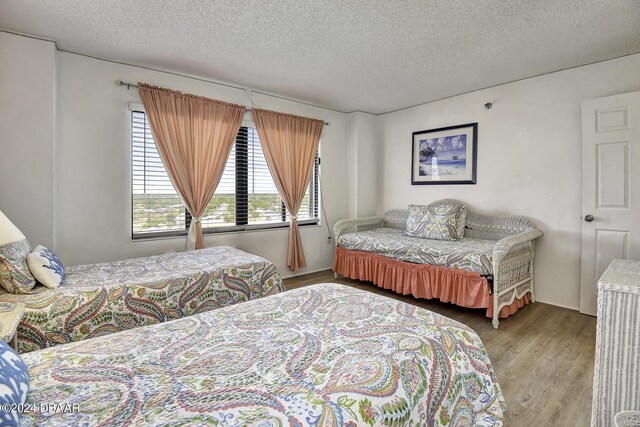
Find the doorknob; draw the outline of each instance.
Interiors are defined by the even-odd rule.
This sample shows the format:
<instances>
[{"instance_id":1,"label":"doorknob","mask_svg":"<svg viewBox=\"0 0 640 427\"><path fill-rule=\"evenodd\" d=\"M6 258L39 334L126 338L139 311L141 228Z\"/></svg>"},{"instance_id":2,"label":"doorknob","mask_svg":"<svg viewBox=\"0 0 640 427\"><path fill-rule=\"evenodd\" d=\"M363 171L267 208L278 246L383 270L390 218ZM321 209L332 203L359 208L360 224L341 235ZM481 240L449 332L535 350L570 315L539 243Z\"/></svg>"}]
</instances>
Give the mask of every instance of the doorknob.
<instances>
[{"instance_id":1,"label":"doorknob","mask_svg":"<svg viewBox=\"0 0 640 427\"><path fill-rule=\"evenodd\" d=\"M584 220L587 222L592 222L594 220L594 216L589 214L584 216Z\"/></svg>"}]
</instances>

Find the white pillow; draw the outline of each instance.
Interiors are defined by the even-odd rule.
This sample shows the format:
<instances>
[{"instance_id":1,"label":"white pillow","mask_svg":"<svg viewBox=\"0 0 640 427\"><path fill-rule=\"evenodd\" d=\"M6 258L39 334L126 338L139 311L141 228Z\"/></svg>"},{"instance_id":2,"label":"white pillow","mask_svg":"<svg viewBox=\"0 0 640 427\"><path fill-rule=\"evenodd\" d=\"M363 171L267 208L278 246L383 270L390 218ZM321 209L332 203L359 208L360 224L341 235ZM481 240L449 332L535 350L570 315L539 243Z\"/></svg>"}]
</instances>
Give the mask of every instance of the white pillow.
<instances>
[{"instance_id":1,"label":"white pillow","mask_svg":"<svg viewBox=\"0 0 640 427\"><path fill-rule=\"evenodd\" d=\"M27 257L28 265L31 273L37 281L46 287L54 290L64 282L64 266L51 250L41 245L37 245L35 249Z\"/></svg>"}]
</instances>

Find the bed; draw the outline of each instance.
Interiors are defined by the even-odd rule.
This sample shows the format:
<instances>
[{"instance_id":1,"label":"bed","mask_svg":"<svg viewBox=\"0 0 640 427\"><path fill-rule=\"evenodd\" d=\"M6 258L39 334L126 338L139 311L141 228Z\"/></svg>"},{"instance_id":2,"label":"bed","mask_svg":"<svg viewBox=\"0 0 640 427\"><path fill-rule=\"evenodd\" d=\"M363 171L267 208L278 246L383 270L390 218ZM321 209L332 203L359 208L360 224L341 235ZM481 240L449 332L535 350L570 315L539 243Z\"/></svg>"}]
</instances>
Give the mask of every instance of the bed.
<instances>
[{"instance_id":1,"label":"bed","mask_svg":"<svg viewBox=\"0 0 640 427\"><path fill-rule=\"evenodd\" d=\"M24 354L23 359L30 371L31 383L27 404L30 410L24 413L21 426L97 425L341 426L467 426L501 426L504 401L493 370L480 338L468 327L435 313L392 299L337 284L319 284L172 321Z\"/></svg>"},{"instance_id":2,"label":"bed","mask_svg":"<svg viewBox=\"0 0 640 427\"><path fill-rule=\"evenodd\" d=\"M484 308L487 317L492 318L493 328L498 328L500 318L508 317L535 300L534 273L535 243L543 234L530 219L520 215L484 214L455 199L441 199L426 205L410 205L408 209L397 209L386 212L384 216L341 220L334 225L335 249L333 269L336 274L358 280L370 281L378 286L405 295L410 294L417 298L436 299L470 308Z\"/></svg>"},{"instance_id":3,"label":"bed","mask_svg":"<svg viewBox=\"0 0 640 427\"><path fill-rule=\"evenodd\" d=\"M264 258L230 247L221 246L194 251L173 253L106 263L67 267L65 273L65 283L55 290L37 286L32 293L21 295L0 292L0 301L23 302L26 306L25 315L17 329L17 350L23 353L56 345L104 335L141 326L162 322L281 292L284 288L276 267Z\"/></svg>"}]
</instances>

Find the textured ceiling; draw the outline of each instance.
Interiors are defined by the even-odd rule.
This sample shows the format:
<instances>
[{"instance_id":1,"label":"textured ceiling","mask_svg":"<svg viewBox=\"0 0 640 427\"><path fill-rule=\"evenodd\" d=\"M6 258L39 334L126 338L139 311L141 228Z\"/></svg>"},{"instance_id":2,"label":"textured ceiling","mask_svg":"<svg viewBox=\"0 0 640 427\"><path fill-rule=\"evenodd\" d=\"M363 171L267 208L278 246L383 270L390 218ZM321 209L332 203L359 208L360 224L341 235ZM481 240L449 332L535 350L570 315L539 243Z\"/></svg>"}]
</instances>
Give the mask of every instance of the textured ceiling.
<instances>
[{"instance_id":1,"label":"textured ceiling","mask_svg":"<svg viewBox=\"0 0 640 427\"><path fill-rule=\"evenodd\" d=\"M0 5L0 28L54 39L59 49L137 64L151 65L233 83L346 111L385 112L515 80L630 54L640 52L640 0L446 0L292 0L270 1L215 0L207 1L185 0L106 0L89 2L85 0L1 0Z\"/></svg>"}]
</instances>

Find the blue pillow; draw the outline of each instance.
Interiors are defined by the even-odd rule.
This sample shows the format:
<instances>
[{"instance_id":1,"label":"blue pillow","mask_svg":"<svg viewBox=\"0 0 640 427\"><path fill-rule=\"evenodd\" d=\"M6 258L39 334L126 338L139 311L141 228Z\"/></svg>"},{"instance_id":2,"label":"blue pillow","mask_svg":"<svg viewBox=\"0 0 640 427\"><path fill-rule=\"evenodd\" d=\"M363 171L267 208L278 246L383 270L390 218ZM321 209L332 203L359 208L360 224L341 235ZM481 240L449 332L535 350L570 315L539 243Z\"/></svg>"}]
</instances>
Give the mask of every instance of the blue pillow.
<instances>
[{"instance_id":1,"label":"blue pillow","mask_svg":"<svg viewBox=\"0 0 640 427\"><path fill-rule=\"evenodd\" d=\"M29 374L28 369L18 354L4 341L0 340L0 409L4 404L15 405L20 405L25 403L29 388ZM19 422L19 412L8 412L0 411L0 425L5 426L18 426Z\"/></svg>"}]
</instances>

